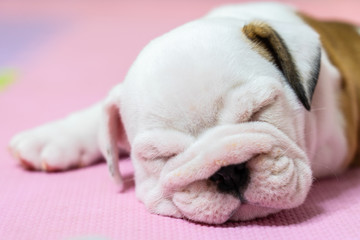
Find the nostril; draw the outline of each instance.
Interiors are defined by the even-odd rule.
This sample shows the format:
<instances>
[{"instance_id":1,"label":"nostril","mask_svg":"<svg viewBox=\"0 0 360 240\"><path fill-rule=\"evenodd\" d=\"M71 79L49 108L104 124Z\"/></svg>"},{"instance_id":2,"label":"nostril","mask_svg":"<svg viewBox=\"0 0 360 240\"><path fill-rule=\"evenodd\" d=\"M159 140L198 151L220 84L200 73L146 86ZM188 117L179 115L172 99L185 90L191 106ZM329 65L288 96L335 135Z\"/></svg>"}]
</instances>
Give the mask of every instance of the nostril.
<instances>
[{"instance_id":1,"label":"nostril","mask_svg":"<svg viewBox=\"0 0 360 240\"><path fill-rule=\"evenodd\" d=\"M210 178L210 180L216 183L219 191L233 194L240 198L243 203L243 194L250 180L250 176L249 171L245 163L241 164L231 165L223 167L213 174Z\"/></svg>"}]
</instances>

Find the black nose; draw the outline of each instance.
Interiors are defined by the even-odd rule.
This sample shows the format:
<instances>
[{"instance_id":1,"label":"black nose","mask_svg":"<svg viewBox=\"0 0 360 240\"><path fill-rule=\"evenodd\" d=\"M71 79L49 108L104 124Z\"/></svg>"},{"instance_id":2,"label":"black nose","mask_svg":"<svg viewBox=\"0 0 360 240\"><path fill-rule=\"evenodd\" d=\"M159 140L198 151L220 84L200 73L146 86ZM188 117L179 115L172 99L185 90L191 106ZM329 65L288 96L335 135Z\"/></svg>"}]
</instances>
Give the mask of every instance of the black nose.
<instances>
[{"instance_id":1,"label":"black nose","mask_svg":"<svg viewBox=\"0 0 360 240\"><path fill-rule=\"evenodd\" d=\"M219 170L210 177L210 180L216 183L219 191L222 192L233 194L238 197L239 197L242 202L246 201L243 196L244 191L246 190L247 186L250 181L250 176L249 171L245 163L241 164L231 165L220 168Z\"/></svg>"}]
</instances>

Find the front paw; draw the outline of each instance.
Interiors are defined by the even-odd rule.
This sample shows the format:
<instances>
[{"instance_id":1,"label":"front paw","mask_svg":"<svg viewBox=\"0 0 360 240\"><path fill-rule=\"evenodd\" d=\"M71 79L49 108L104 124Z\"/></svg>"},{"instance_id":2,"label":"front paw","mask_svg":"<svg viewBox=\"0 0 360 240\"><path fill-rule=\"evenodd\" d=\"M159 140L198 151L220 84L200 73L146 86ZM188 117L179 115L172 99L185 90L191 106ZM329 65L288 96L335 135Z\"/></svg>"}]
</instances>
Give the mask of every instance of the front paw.
<instances>
[{"instance_id":1,"label":"front paw","mask_svg":"<svg viewBox=\"0 0 360 240\"><path fill-rule=\"evenodd\" d=\"M20 133L13 137L9 145L9 149L14 158L18 160L21 165L26 169L48 171L48 172L65 170L70 168L79 167L90 164L94 158L98 157L99 153L93 145L96 144L96 136L93 141L91 138L85 139L76 128L72 129L68 126L60 122L52 123Z\"/></svg>"}]
</instances>

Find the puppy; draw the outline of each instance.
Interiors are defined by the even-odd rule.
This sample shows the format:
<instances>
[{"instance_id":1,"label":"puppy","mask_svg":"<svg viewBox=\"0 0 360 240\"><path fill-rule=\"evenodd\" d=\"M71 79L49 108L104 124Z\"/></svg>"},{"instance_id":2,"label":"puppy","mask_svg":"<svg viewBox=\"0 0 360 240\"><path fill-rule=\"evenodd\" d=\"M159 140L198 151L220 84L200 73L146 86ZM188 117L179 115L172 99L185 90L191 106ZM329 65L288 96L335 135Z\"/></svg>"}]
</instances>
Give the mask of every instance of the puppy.
<instances>
[{"instance_id":1,"label":"puppy","mask_svg":"<svg viewBox=\"0 0 360 240\"><path fill-rule=\"evenodd\" d=\"M121 190L124 184L118 166L119 151L125 151L131 155L135 173L136 195L152 213L218 225L228 220L248 220L298 206L304 202L314 179L340 173L350 165L357 152L359 124L358 120L360 79L360 37L356 28L348 24L332 22L321 22L301 14L290 7L275 3L258 3L220 7L202 18L179 27L150 42L139 55L122 83L114 87L106 99L90 108L73 114L61 120L18 134L11 140L10 148L15 157L27 168L46 171L63 170L92 164L101 154L105 157L112 175Z\"/></svg>"}]
</instances>

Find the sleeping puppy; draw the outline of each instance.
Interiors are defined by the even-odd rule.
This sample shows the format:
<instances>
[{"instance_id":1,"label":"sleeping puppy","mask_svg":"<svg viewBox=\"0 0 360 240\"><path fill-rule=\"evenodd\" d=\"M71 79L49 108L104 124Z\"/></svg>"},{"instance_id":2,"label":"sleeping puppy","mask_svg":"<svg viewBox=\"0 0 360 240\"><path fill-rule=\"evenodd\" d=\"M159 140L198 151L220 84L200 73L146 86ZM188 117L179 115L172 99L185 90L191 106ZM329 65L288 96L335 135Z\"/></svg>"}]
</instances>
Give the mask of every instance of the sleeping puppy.
<instances>
[{"instance_id":1,"label":"sleeping puppy","mask_svg":"<svg viewBox=\"0 0 360 240\"><path fill-rule=\"evenodd\" d=\"M121 151L130 153L135 170L136 194L150 212L158 214L218 225L228 220L248 220L298 206L304 202L314 179L340 173L350 165L356 154L358 139L358 94L360 87L360 37L355 27L347 24L332 22L321 22L298 13L292 8L277 3L258 3L253 4L224 6L216 9L203 18L186 24L150 42L139 55L129 71L125 81L115 87L104 101L90 108L73 114L63 119L19 134L12 139L9 149L24 167L46 171L66 170L72 167L90 165L103 155L107 161L111 174L121 190L124 185L118 166L118 156Z\"/></svg>"}]
</instances>

